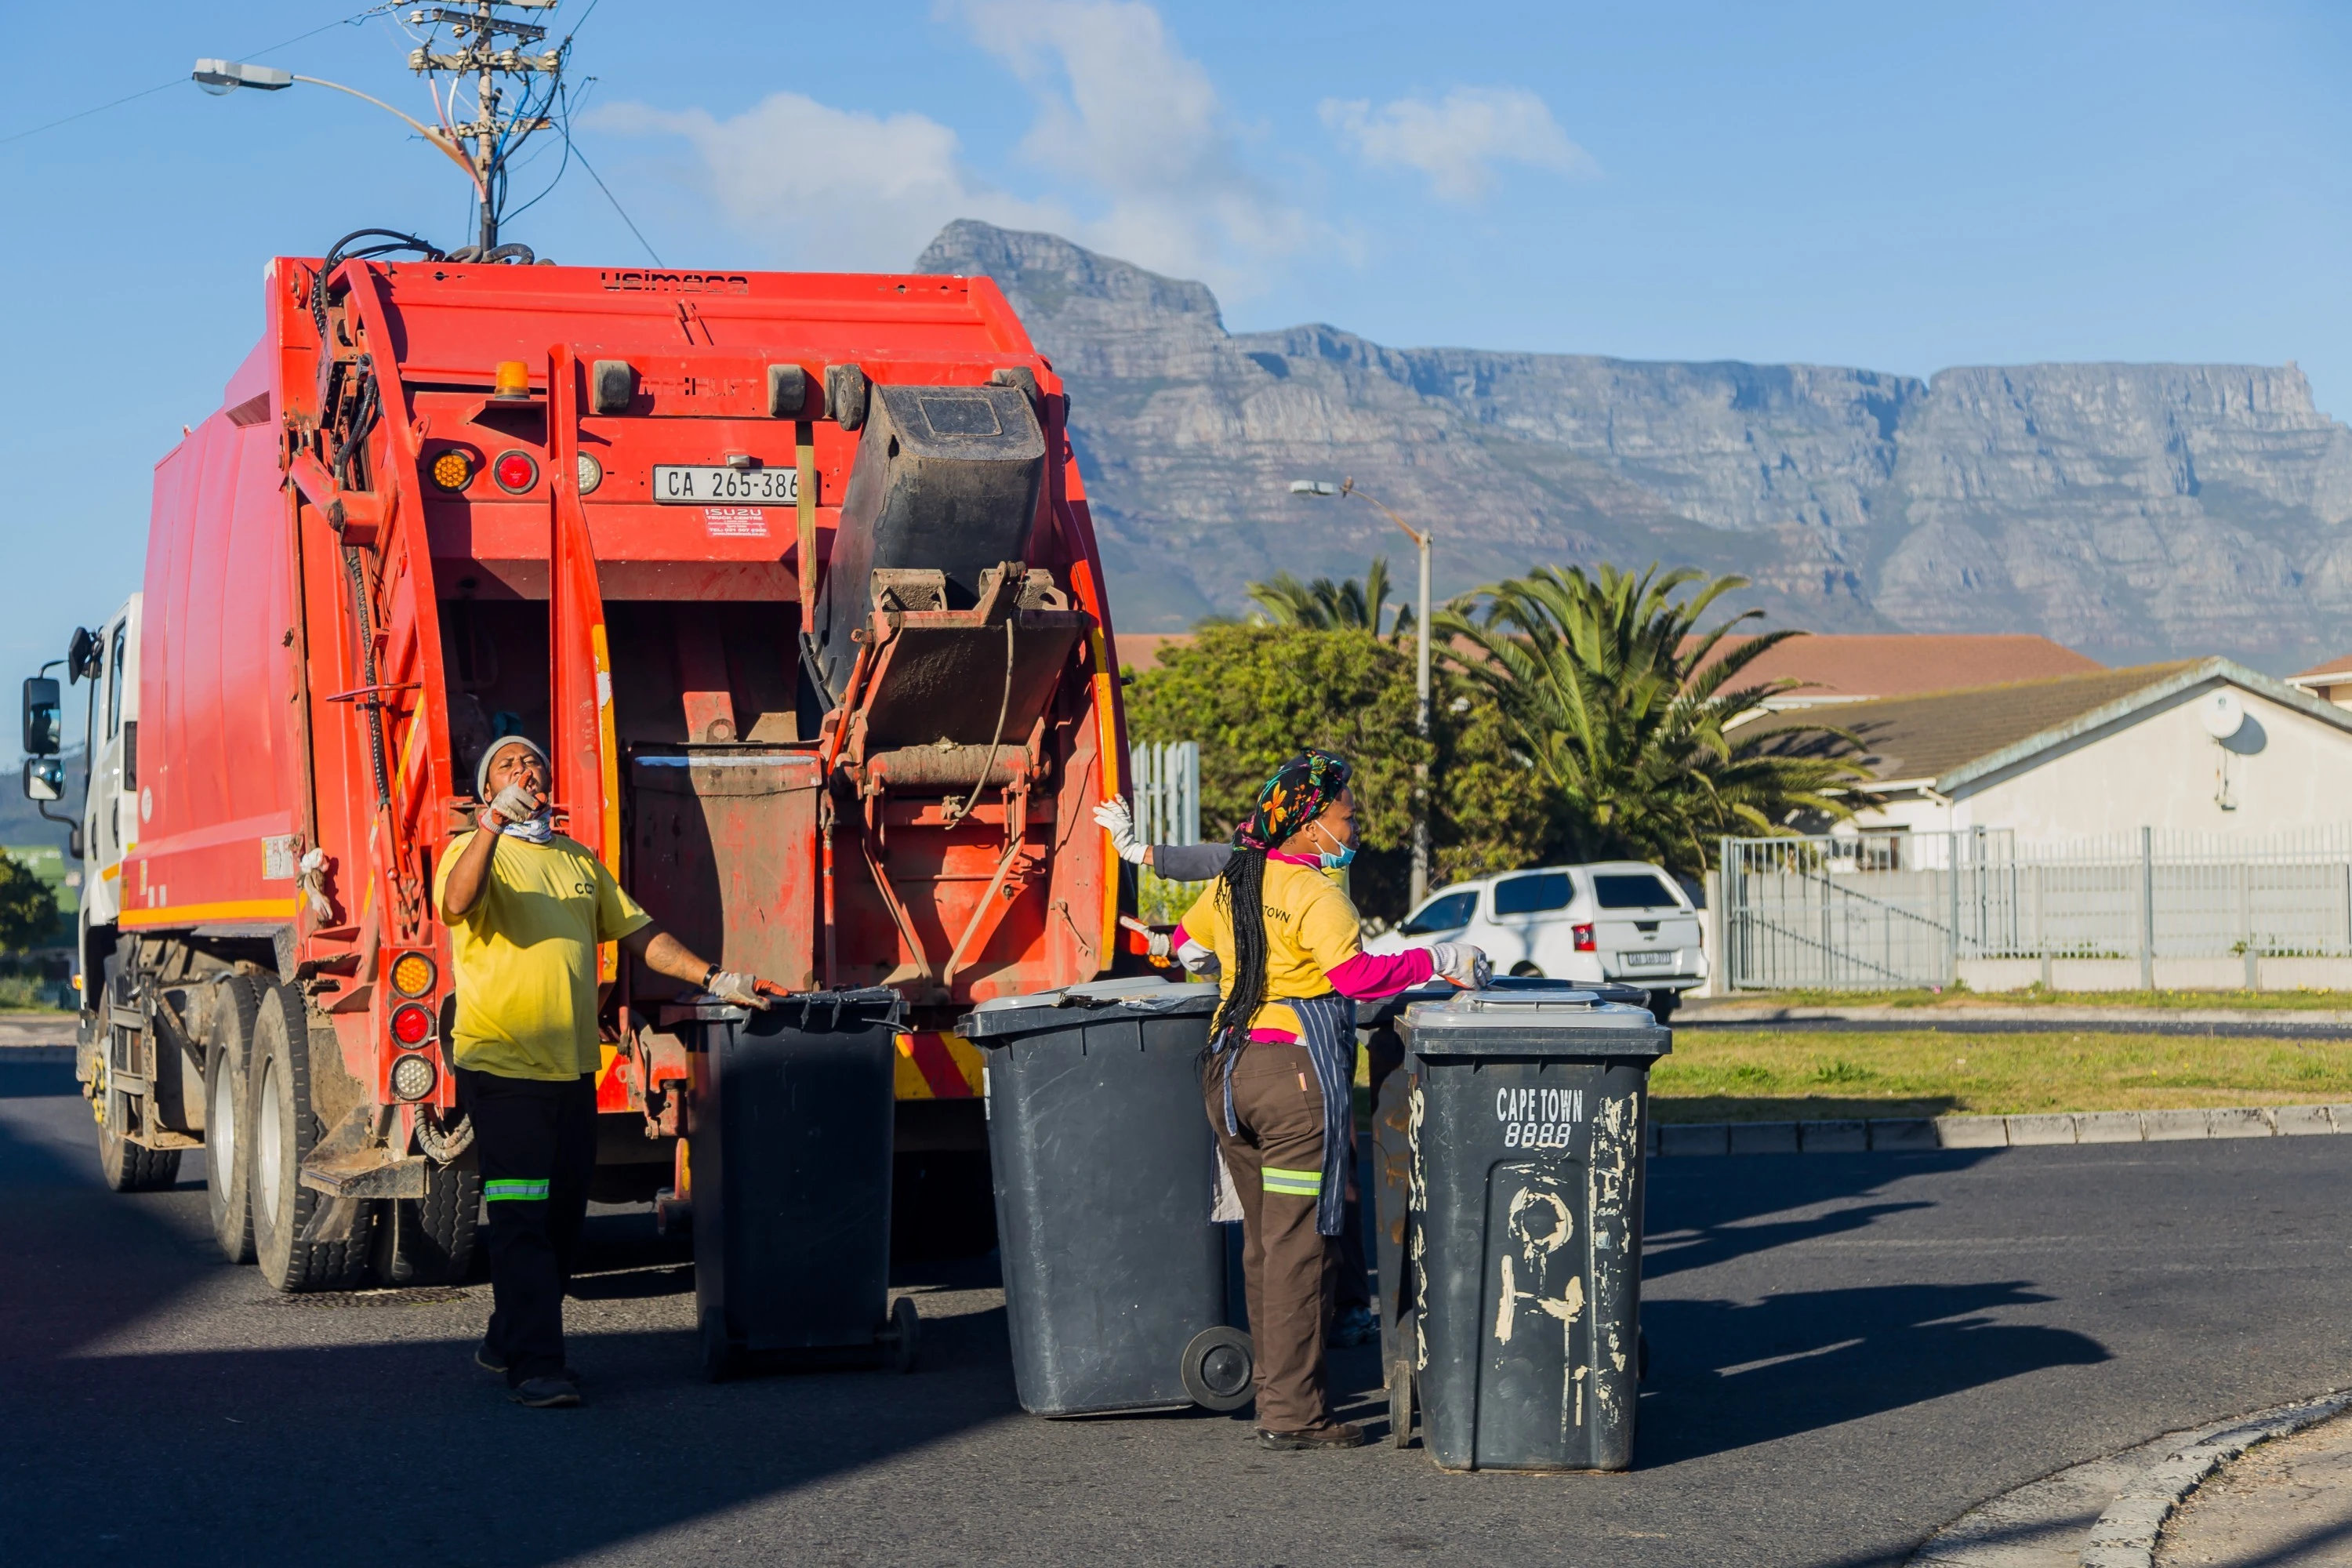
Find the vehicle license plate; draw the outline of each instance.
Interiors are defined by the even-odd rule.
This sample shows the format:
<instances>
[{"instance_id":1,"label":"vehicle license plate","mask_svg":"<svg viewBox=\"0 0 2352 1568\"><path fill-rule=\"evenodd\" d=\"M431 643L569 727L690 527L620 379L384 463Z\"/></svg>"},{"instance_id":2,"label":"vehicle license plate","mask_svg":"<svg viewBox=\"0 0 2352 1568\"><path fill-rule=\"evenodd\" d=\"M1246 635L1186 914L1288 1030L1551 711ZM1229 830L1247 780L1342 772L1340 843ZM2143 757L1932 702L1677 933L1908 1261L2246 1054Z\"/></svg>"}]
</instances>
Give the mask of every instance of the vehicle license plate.
<instances>
[{"instance_id":1,"label":"vehicle license plate","mask_svg":"<svg viewBox=\"0 0 2352 1568\"><path fill-rule=\"evenodd\" d=\"M797 468L737 469L724 465L656 465L652 470L652 499L658 503L705 505L720 503L793 505L797 503Z\"/></svg>"},{"instance_id":2,"label":"vehicle license plate","mask_svg":"<svg viewBox=\"0 0 2352 1568\"><path fill-rule=\"evenodd\" d=\"M1664 967L1670 965L1675 955L1674 950L1625 952L1619 955L1620 963L1626 968Z\"/></svg>"}]
</instances>

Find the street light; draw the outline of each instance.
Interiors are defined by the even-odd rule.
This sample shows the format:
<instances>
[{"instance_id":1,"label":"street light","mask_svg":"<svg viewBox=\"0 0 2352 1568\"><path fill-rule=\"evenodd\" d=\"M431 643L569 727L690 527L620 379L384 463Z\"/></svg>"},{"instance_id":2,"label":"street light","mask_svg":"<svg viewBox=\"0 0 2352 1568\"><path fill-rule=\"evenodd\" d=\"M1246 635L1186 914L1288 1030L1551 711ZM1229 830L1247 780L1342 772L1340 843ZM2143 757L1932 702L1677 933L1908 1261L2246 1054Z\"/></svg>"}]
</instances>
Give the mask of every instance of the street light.
<instances>
[{"instance_id":1,"label":"street light","mask_svg":"<svg viewBox=\"0 0 2352 1568\"><path fill-rule=\"evenodd\" d=\"M1417 733L1425 743L1431 738L1431 530L1415 530L1394 511L1357 487L1351 477L1336 486L1325 480L1293 480L1288 487L1290 493L1303 497L1341 499L1352 495L1367 501L1393 521L1416 545L1419 567L1417 626ZM1411 905L1417 907L1428 892L1431 858L1429 771L1425 761L1417 767L1422 805L1415 815L1412 835L1410 895Z\"/></svg>"},{"instance_id":2,"label":"street light","mask_svg":"<svg viewBox=\"0 0 2352 1568\"><path fill-rule=\"evenodd\" d=\"M191 77L206 93L223 97L242 88L278 92L298 81L328 88L361 100L394 114L463 169L483 200L488 201L488 185L480 171L446 133L425 123L375 97L340 83L273 68L214 58L199 58Z\"/></svg>"}]
</instances>

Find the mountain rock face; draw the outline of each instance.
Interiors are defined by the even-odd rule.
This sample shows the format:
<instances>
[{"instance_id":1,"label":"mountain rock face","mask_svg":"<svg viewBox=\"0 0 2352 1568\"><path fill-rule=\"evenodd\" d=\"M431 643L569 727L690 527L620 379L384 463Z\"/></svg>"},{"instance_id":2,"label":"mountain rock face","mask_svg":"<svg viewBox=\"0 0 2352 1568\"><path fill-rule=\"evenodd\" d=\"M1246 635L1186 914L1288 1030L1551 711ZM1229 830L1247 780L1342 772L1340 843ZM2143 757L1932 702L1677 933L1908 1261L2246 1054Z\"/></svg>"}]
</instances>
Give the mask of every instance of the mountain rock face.
<instances>
[{"instance_id":1,"label":"mountain rock face","mask_svg":"<svg viewBox=\"0 0 2352 1568\"><path fill-rule=\"evenodd\" d=\"M1230 334L1207 288L1155 275L1054 237L961 220L940 233L915 269L995 278L1071 389L1075 440L1125 628L1174 631L1204 614L1240 610L1247 583L1273 574L1359 575L1373 552L1409 557L1412 546L1372 506L1287 494L1290 479L1354 477L1364 492L1435 532L1439 595L1547 563L1684 563L1748 575L1775 622L1830 631L2038 632L2113 662L2212 651L2285 670L2352 647L2352 430L2320 413L2294 366L2059 364L1946 370L1928 380L1831 366L1632 362L1592 356L1386 347L1326 325Z\"/></svg>"}]
</instances>

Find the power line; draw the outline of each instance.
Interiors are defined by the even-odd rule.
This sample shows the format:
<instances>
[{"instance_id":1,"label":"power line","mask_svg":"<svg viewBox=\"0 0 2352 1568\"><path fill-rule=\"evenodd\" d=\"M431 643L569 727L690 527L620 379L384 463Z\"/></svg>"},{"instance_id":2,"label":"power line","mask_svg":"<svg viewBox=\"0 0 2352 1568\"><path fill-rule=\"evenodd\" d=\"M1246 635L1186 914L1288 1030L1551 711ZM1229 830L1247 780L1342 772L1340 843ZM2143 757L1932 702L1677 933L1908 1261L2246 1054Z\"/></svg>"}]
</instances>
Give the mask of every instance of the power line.
<instances>
[{"instance_id":1,"label":"power line","mask_svg":"<svg viewBox=\"0 0 2352 1568\"><path fill-rule=\"evenodd\" d=\"M575 146L572 146L572 153L581 163L651 258L658 268L667 266L637 227L583 153ZM567 128L566 136L567 143L571 141Z\"/></svg>"},{"instance_id":2,"label":"power line","mask_svg":"<svg viewBox=\"0 0 2352 1568\"><path fill-rule=\"evenodd\" d=\"M69 123L184 83L188 79L183 76L72 114L0 138L0 146ZM389 0L352 16L314 28L263 48L247 52L242 58L257 58L339 26L354 25L371 16L396 8L397 0Z\"/></svg>"}]
</instances>

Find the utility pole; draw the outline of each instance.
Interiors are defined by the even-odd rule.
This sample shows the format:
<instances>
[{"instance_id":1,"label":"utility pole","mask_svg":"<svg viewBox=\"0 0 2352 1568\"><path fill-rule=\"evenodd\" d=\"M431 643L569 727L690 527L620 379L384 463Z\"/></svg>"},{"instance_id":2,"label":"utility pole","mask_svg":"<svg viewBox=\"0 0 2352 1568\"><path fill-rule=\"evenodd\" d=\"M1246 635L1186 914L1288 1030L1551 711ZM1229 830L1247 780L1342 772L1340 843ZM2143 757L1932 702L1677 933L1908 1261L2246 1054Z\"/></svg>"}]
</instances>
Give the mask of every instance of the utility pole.
<instances>
[{"instance_id":1,"label":"utility pole","mask_svg":"<svg viewBox=\"0 0 2352 1568\"><path fill-rule=\"evenodd\" d=\"M1416 544L1419 570L1417 620L1416 732L1425 745L1432 738L1431 551L1433 530L1415 530L1397 513L1357 487L1351 476L1335 489L1328 481L1297 480L1288 486L1291 494L1317 498L1343 498L1351 495L1368 501L1395 523ZM1429 764L1425 760L1416 766L1417 809L1414 814L1411 851L1409 907L1417 907L1428 894L1432 862L1431 815L1433 810Z\"/></svg>"},{"instance_id":2,"label":"utility pole","mask_svg":"<svg viewBox=\"0 0 2352 1568\"><path fill-rule=\"evenodd\" d=\"M528 85L522 94L525 114L502 116L499 76L561 75L565 50L561 47L534 53L529 49L545 42L546 26L499 16L500 9L548 9L554 0L470 0L470 4L421 7L408 13L409 25L450 28L455 47L438 51L429 43L412 51L408 65L417 75L450 75L444 124L452 140L471 145L471 159L480 194L479 253L486 254L499 245L499 212L504 163L530 134L553 123L543 113L552 88L534 108ZM457 78L472 77L476 110L470 121L457 122ZM438 84L433 86L436 107L443 104ZM501 47L501 34L512 41Z\"/></svg>"}]
</instances>

